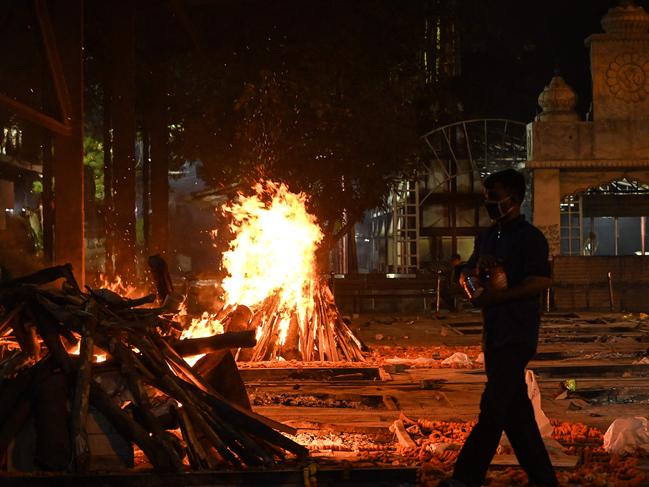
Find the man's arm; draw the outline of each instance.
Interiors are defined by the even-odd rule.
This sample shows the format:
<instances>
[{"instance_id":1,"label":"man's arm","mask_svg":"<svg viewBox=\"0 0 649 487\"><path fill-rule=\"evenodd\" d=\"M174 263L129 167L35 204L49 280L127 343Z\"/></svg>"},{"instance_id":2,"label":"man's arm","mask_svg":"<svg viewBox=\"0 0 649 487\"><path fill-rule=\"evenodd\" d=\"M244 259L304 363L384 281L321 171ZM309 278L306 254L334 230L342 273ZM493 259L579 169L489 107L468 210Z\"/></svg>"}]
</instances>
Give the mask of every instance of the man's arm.
<instances>
[{"instance_id":1,"label":"man's arm","mask_svg":"<svg viewBox=\"0 0 649 487\"><path fill-rule=\"evenodd\" d=\"M472 301L475 306L482 307L505 303L511 301L521 300L538 296L544 290L552 285L551 272L548 257L549 251L547 241L541 232L536 228L526 233L523 249L524 254L523 265L523 275L526 276L520 284L512 288L501 290L486 290Z\"/></svg>"},{"instance_id":2,"label":"man's arm","mask_svg":"<svg viewBox=\"0 0 649 487\"><path fill-rule=\"evenodd\" d=\"M506 302L520 300L537 296L544 290L552 285L552 279L545 276L527 276L518 287L501 290L486 290L474 299L471 303L478 307L488 306L505 303Z\"/></svg>"}]
</instances>

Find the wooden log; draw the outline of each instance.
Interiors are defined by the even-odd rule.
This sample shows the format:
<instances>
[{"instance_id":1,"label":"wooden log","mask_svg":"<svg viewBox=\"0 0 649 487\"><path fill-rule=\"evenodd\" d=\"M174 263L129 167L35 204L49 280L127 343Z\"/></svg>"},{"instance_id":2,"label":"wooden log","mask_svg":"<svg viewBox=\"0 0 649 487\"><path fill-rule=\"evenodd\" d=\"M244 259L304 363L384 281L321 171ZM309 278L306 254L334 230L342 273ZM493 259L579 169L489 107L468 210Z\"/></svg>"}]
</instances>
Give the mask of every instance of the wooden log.
<instances>
[{"instance_id":1,"label":"wooden log","mask_svg":"<svg viewBox=\"0 0 649 487\"><path fill-rule=\"evenodd\" d=\"M418 448L416 444L412 439L406 430L403 421L400 419L396 419L393 423L389 429L395 434L400 445L405 448L409 448L413 449Z\"/></svg>"},{"instance_id":2,"label":"wooden log","mask_svg":"<svg viewBox=\"0 0 649 487\"><path fill-rule=\"evenodd\" d=\"M338 362L339 358L334 337L329 314L327 311L326 304L323 295L319 294L320 299L316 301L319 303L322 316L323 336L325 343L325 348L328 355L327 360Z\"/></svg>"},{"instance_id":3,"label":"wooden log","mask_svg":"<svg viewBox=\"0 0 649 487\"><path fill-rule=\"evenodd\" d=\"M112 400L99 384L91 380L90 401L111 423L126 439L134 442L145 454L154 467L162 472L171 472L180 470L167 451L151 439L145 429L133 420L121 409Z\"/></svg>"},{"instance_id":4,"label":"wooden log","mask_svg":"<svg viewBox=\"0 0 649 487\"><path fill-rule=\"evenodd\" d=\"M21 350L14 350L10 357L9 357L0 364L0 386L4 385L4 381L12 377L16 372L25 367L34 363L35 359Z\"/></svg>"},{"instance_id":5,"label":"wooden log","mask_svg":"<svg viewBox=\"0 0 649 487\"><path fill-rule=\"evenodd\" d=\"M234 308L234 306L230 304L226 304L217 312L216 316L216 320L217 320L223 323L226 319L232 312Z\"/></svg>"},{"instance_id":6,"label":"wooden log","mask_svg":"<svg viewBox=\"0 0 649 487\"><path fill-rule=\"evenodd\" d=\"M218 394L213 391L208 392L194 384L187 383L175 376L168 375L163 378L165 385L175 391L176 397L183 397L183 405L194 420L203 425L203 430L216 448L220 455L232 463L233 459L229 458L231 450L248 465L259 465L263 463L270 466L275 462L265 449L257 444L242 431L231 426L228 421L224 420L203 400L196 394ZM219 399L224 402L223 398Z\"/></svg>"},{"instance_id":7,"label":"wooden log","mask_svg":"<svg viewBox=\"0 0 649 487\"><path fill-rule=\"evenodd\" d=\"M302 354L302 360L310 361L310 354L311 350L308 348L311 329L312 308L307 308L305 314L303 318L303 322L302 327L300 331L300 350Z\"/></svg>"},{"instance_id":8,"label":"wooden log","mask_svg":"<svg viewBox=\"0 0 649 487\"><path fill-rule=\"evenodd\" d=\"M34 412L36 436L36 442L35 463L44 471L65 471L72 461L72 445L70 440L67 378L61 370L53 369L51 373L47 374L35 380L33 389L34 393Z\"/></svg>"},{"instance_id":9,"label":"wooden log","mask_svg":"<svg viewBox=\"0 0 649 487\"><path fill-rule=\"evenodd\" d=\"M177 406L173 408L176 414L182 435L187 446L187 452L189 461L192 468L199 470L210 468L216 468L216 463L214 459L203 446L185 409L181 406Z\"/></svg>"},{"instance_id":10,"label":"wooden log","mask_svg":"<svg viewBox=\"0 0 649 487\"><path fill-rule=\"evenodd\" d=\"M74 469L79 472L86 470L90 460L90 451L87 433L85 428L88 415L89 398L94 346L94 334L95 324L94 320L87 320L82 326L82 336L77 367L75 388L71 406L70 435L74 461Z\"/></svg>"},{"instance_id":11,"label":"wooden log","mask_svg":"<svg viewBox=\"0 0 649 487\"><path fill-rule=\"evenodd\" d=\"M276 429L294 435L298 433L295 429L281 423L277 422L253 412L244 409L227 401L207 383L192 370L175 352L166 341L159 337L155 337L162 345L161 350L167 349L168 355L165 356L174 363L188 380L187 384L190 384L197 389L223 403L225 409L236 411L238 414L261 423L271 429ZM148 359L160 364L164 359L159 349L149 346L144 339L137 338L144 348L139 348L153 354L161 354L157 356L153 355ZM168 371L154 364L160 371L160 376L169 375ZM175 376L174 379L182 380Z\"/></svg>"},{"instance_id":12,"label":"wooden log","mask_svg":"<svg viewBox=\"0 0 649 487\"><path fill-rule=\"evenodd\" d=\"M143 362L156 378L154 382L155 386L177 400L182 403L192 421L207 438L225 460L235 466L240 465L239 459L231 453L229 448L211 426L201 412L196 399L191 392L187 392L184 387L180 386L179 379L164 365L165 359L160 350L147 338L143 336L132 335L131 338L142 353ZM161 345L167 351L168 359L175 359L174 364L178 370L187 365L181 357L177 356L171 347L162 339L158 337ZM191 370L184 369L185 374L191 375ZM201 380L194 378L199 385Z\"/></svg>"},{"instance_id":13,"label":"wooden log","mask_svg":"<svg viewBox=\"0 0 649 487\"><path fill-rule=\"evenodd\" d=\"M33 297L38 303L47 313L50 317L58 323L65 323L69 325L74 326L79 319L78 309L76 313L75 312L62 306L57 304L49 299L45 294L39 291L34 293ZM67 336L67 340L76 344L76 338Z\"/></svg>"},{"instance_id":14,"label":"wooden log","mask_svg":"<svg viewBox=\"0 0 649 487\"><path fill-rule=\"evenodd\" d=\"M168 295L174 292L174 287L169 273L168 266L164 258L158 254L149 256L148 261L149 268L153 276L159 300L162 303Z\"/></svg>"},{"instance_id":15,"label":"wooden log","mask_svg":"<svg viewBox=\"0 0 649 487\"><path fill-rule=\"evenodd\" d=\"M137 298L125 298L118 294L108 289L101 288L92 290L95 297L99 299L114 310L118 310L131 308L155 302L156 297L154 294L150 294Z\"/></svg>"},{"instance_id":16,"label":"wooden log","mask_svg":"<svg viewBox=\"0 0 649 487\"><path fill-rule=\"evenodd\" d=\"M264 354L261 358L261 360L272 360L278 358L279 340L279 331L280 325L284 318L281 314L277 314L274 320L272 320L268 334L269 340L267 345L265 348Z\"/></svg>"},{"instance_id":17,"label":"wooden log","mask_svg":"<svg viewBox=\"0 0 649 487\"><path fill-rule=\"evenodd\" d=\"M306 326L307 330L306 331L305 355L304 359L307 361L312 361L314 356L314 347L315 339L317 331L317 314L310 312L309 315L309 320Z\"/></svg>"},{"instance_id":18,"label":"wooden log","mask_svg":"<svg viewBox=\"0 0 649 487\"><path fill-rule=\"evenodd\" d=\"M253 339L254 337L254 331L256 330L256 326L252 326L250 322L254 317L252 311L246 305L238 305L231 314L230 320L226 323L224 323L224 328L226 332L246 331L251 330L253 331ZM241 360L250 360L255 350L246 350L250 347L230 347L233 348L241 348L237 353L237 357Z\"/></svg>"},{"instance_id":19,"label":"wooden log","mask_svg":"<svg viewBox=\"0 0 649 487\"><path fill-rule=\"evenodd\" d=\"M17 288L17 287L25 284L40 285L46 284L62 278L70 284L77 294L81 294L80 290L73 273L72 265L68 263L67 264L55 266L40 270L34 273L14 279L0 285L0 291Z\"/></svg>"},{"instance_id":20,"label":"wooden log","mask_svg":"<svg viewBox=\"0 0 649 487\"><path fill-rule=\"evenodd\" d=\"M230 402L238 405L247 410L252 410L245 384L242 379L234 358L230 350L220 350L220 351L208 354L197 362L193 368L212 388Z\"/></svg>"},{"instance_id":21,"label":"wooden log","mask_svg":"<svg viewBox=\"0 0 649 487\"><path fill-rule=\"evenodd\" d=\"M256 344L255 348L238 348L235 353L234 357L235 361L250 361L255 353ZM262 324L263 312L258 310L252 317L248 326L249 330L254 332L256 337L257 330Z\"/></svg>"},{"instance_id":22,"label":"wooden log","mask_svg":"<svg viewBox=\"0 0 649 487\"><path fill-rule=\"evenodd\" d=\"M36 357L39 346L34 333L26 327L24 322L15 322L12 328L14 336L22 351L28 355L34 357ZM33 326L29 327L33 329Z\"/></svg>"},{"instance_id":23,"label":"wooden log","mask_svg":"<svg viewBox=\"0 0 649 487\"><path fill-rule=\"evenodd\" d=\"M342 319L338 314L337 325L338 333L342 338L347 340L348 348L351 353L351 360L364 361L365 359L362 353L363 349L367 348L358 338L349 327Z\"/></svg>"},{"instance_id":24,"label":"wooden log","mask_svg":"<svg viewBox=\"0 0 649 487\"><path fill-rule=\"evenodd\" d=\"M325 361L324 342L324 332L323 327L322 316L319 312L316 314L318 323L317 327L318 339L317 343L319 359L321 361Z\"/></svg>"},{"instance_id":25,"label":"wooden log","mask_svg":"<svg viewBox=\"0 0 649 487\"><path fill-rule=\"evenodd\" d=\"M85 296L79 295L66 294L62 290L50 288L38 288L38 294L55 304L59 306L64 306L81 307L85 304L86 300ZM79 311L73 309L69 311Z\"/></svg>"},{"instance_id":26,"label":"wooden log","mask_svg":"<svg viewBox=\"0 0 649 487\"><path fill-rule=\"evenodd\" d=\"M300 339L300 333L301 331L298 316L295 311L290 318L285 341L281 348L281 356L286 360L302 360L302 354L299 349Z\"/></svg>"},{"instance_id":27,"label":"wooden log","mask_svg":"<svg viewBox=\"0 0 649 487\"><path fill-rule=\"evenodd\" d=\"M252 466L264 464L270 466L274 464L274 460L263 447L262 442L255 441L239 428L235 428L226 421L215 415L213 410L203 401L197 398L196 405L199 410L203 415L207 424L215 431L233 453L234 453L247 465Z\"/></svg>"},{"instance_id":28,"label":"wooden log","mask_svg":"<svg viewBox=\"0 0 649 487\"><path fill-rule=\"evenodd\" d=\"M227 328L226 332L230 332L245 331L249 329L249 322L252 317L252 311L247 306L243 305L238 305L232 314L232 317Z\"/></svg>"},{"instance_id":29,"label":"wooden log","mask_svg":"<svg viewBox=\"0 0 649 487\"><path fill-rule=\"evenodd\" d=\"M224 460L236 466L240 466L240 462L232 453L228 447L210 425L196 404L197 400L192 393L187 391L179 385L178 378L172 374L163 372L158 378L156 386L181 403L189 415L191 419L201 431L209 440Z\"/></svg>"},{"instance_id":30,"label":"wooden log","mask_svg":"<svg viewBox=\"0 0 649 487\"><path fill-rule=\"evenodd\" d=\"M246 348L254 347L257 343L254 331L233 331L202 338L192 338L172 341L171 345L178 354L184 357L213 352L224 349L239 348L241 347Z\"/></svg>"},{"instance_id":31,"label":"wooden log","mask_svg":"<svg viewBox=\"0 0 649 487\"><path fill-rule=\"evenodd\" d=\"M41 368L50 369L50 363L51 361L49 357L46 357L33 366L21 372L13 379L6 381L2 390L2 399L0 402L0 424L4 424L7 420L16 404L20 398L25 397L31 386L35 376L40 373Z\"/></svg>"},{"instance_id":32,"label":"wooden log","mask_svg":"<svg viewBox=\"0 0 649 487\"><path fill-rule=\"evenodd\" d=\"M5 334L9 332L12 327L14 322L19 322L20 315L23 309L24 304L20 303L12 309L9 312L5 317L0 324L0 336L4 336Z\"/></svg>"},{"instance_id":33,"label":"wooden log","mask_svg":"<svg viewBox=\"0 0 649 487\"><path fill-rule=\"evenodd\" d=\"M0 458L3 457L7 449L16 435L20 432L32 413L31 402L30 398L24 397L23 396L13 408L10 415L4 423L0 427Z\"/></svg>"},{"instance_id":34,"label":"wooden log","mask_svg":"<svg viewBox=\"0 0 649 487\"><path fill-rule=\"evenodd\" d=\"M276 333L274 331L274 327L279 317L276 315L266 317L262 325L262 329L261 336L256 347L255 347L250 361L255 361L264 360L270 353L269 349L272 347L277 337Z\"/></svg>"},{"instance_id":35,"label":"wooden log","mask_svg":"<svg viewBox=\"0 0 649 487\"><path fill-rule=\"evenodd\" d=\"M151 403L149 397L144 389L140 374L137 370L136 362L133 359L133 352L122 344L118 339L110 339L110 352L121 365L121 371L126 377L128 387L135 400L136 404L137 410L147 431L153 435L151 439L167 452L168 456L174 463L174 468L178 469L182 468L182 460L175 449L173 445L169 442L169 438L158 420L153 413Z\"/></svg>"},{"instance_id":36,"label":"wooden log","mask_svg":"<svg viewBox=\"0 0 649 487\"><path fill-rule=\"evenodd\" d=\"M278 431L283 431L295 435L297 430L276 422L252 412L243 410L235 405L226 402L216 394L212 392L208 393L195 389L198 395L202 397L225 419L230 421L232 425L265 440L299 456L304 456L308 455L308 449L283 435Z\"/></svg>"},{"instance_id":37,"label":"wooden log","mask_svg":"<svg viewBox=\"0 0 649 487\"><path fill-rule=\"evenodd\" d=\"M72 369L72 364L68 354L61 342L59 334L59 327L47 316L45 311L39 303L35 300L31 300L27 305L26 309L36 324L38 332L46 345L50 353L65 373L69 373Z\"/></svg>"}]
</instances>

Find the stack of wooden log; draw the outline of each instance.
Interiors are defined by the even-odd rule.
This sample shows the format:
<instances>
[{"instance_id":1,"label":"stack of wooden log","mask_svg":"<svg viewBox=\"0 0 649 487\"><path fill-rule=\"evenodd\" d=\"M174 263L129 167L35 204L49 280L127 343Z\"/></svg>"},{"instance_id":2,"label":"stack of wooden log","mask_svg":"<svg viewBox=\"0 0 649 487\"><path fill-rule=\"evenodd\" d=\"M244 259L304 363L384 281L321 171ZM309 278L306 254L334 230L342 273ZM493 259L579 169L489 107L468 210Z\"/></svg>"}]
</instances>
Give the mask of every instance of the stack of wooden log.
<instances>
[{"instance_id":1,"label":"stack of wooden log","mask_svg":"<svg viewBox=\"0 0 649 487\"><path fill-rule=\"evenodd\" d=\"M34 274L0 284L0 457L4 455L28 422L32 420L36 432L34 461L39 470L87 470L92 454L86 429L90 408L100 413L124 439L139 447L156 470L169 472L187 469L212 469L224 465L237 466L272 465L284 459L287 454L305 455L307 450L280 432L296 433L291 428L258 415L226 399L203 377L183 360L183 356L206 353L229 348L249 347L255 344L254 333L244 331L195 340L178 340L180 325L171 319L176 311L174 300L167 299L163 305L154 308L155 295L129 300L104 289L79 288L68 265L45 269ZM121 394L115 394L116 383L121 384Z\"/></svg>"},{"instance_id":2,"label":"stack of wooden log","mask_svg":"<svg viewBox=\"0 0 649 487\"><path fill-rule=\"evenodd\" d=\"M222 322L226 331L254 331L258 338L256 346L251 350L241 350L238 355L238 360L251 361L263 361L279 359L305 361L365 361L362 352L363 345L344 321L335 303L333 295L325 282L318 282L313 285L313 306L302 317L296 309L281 309L280 293L275 293L264 300L262 304L252 310L245 306L226 305L217 312L216 319Z\"/></svg>"}]
</instances>

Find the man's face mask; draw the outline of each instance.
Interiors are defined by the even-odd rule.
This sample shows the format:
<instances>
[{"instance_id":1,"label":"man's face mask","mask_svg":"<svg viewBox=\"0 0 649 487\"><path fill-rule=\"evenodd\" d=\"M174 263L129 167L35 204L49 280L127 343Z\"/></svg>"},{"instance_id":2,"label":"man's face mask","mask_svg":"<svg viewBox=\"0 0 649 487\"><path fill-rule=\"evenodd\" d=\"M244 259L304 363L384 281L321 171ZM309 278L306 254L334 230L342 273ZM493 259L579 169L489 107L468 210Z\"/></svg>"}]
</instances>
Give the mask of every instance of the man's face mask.
<instances>
[{"instance_id":1,"label":"man's face mask","mask_svg":"<svg viewBox=\"0 0 649 487\"><path fill-rule=\"evenodd\" d=\"M511 200L511 195L498 200L489 198L493 197L491 193L487 193L483 202L489 216L492 221L500 221L513 210L514 206L511 204L506 203Z\"/></svg>"}]
</instances>

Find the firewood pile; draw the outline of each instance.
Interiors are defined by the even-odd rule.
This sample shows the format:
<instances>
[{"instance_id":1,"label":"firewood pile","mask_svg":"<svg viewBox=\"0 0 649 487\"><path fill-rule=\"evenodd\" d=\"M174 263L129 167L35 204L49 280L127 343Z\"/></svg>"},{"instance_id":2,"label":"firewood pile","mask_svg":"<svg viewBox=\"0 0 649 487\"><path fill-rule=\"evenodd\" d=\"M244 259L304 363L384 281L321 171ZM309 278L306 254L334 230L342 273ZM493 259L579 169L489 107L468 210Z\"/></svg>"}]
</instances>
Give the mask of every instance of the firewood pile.
<instances>
[{"instance_id":1,"label":"firewood pile","mask_svg":"<svg viewBox=\"0 0 649 487\"><path fill-rule=\"evenodd\" d=\"M242 331L200 339L178 340L180 324L173 320L178 303L168 297L160 307L154 307L155 295L129 300L105 289L80 289L68 264L41 270L31 275L0 284L0 451L7 467L8 450L30 420L35 426L34 466L43 471L83 471L89 469L93 453L86 428L90 410L101 415L126 441L142 450L152 467L159 471L172 472L187 469L213 469L225 466L275 465L289 454L300 456L307 454L307 450L281 433L295 434L295 430L257 414L228 400L184 360L184 356L232 348L249 347L255 344L254 332Z\"/></svg>"},{"instance_id":2,"label":"firewood pile","mask_svg":"<svg viewBox=\"0 0 649 487\"><path fill-rule=\"evenodd\" d=\"M313 284L312 298L313 306L306 309L303 316L294 308L288 311L281 308L281 301L279 293L272 294L253 310L241 305L234 308L230 305L225 305L216 315L216 319L223 322L224 329L231 331L254 331L259 338L253 350L241 351L237 359L245 361L266 361L279 359L305 361L330 361L334 362L349 361L365 361L362 351L363 345L343 320L335 303L334 297L326 283L318 282Z\"/></svg>"}]
</instances>

